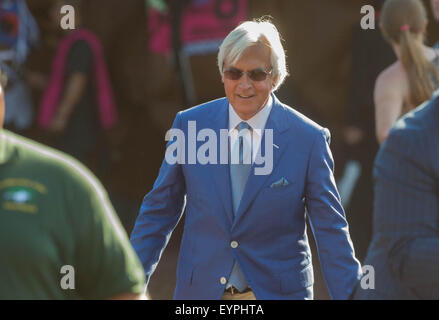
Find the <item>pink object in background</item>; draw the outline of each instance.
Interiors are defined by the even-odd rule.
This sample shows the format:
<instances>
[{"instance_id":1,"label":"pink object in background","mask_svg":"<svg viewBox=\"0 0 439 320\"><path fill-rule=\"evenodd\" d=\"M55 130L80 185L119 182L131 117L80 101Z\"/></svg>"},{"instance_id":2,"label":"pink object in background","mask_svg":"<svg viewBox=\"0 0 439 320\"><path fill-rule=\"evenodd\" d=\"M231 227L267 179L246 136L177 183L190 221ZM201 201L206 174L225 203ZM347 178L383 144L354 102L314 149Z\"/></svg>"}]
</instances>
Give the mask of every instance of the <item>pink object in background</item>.
<instances>
[{"instance_id":1,"label":"pink object in background","mask_svg":"<svg viewBox=\"0 0 439 320\"><path fill-rule=\"evenodd\" d=\"M185 46L202 42L222 41L227 35L233 29L247 18L247 0L207 0L201 1L193 0L190 5L183 10L182 15L181 37L182 45ZM153 52L164 55L168 54L171 48L171 29L169 16L151 8L149 12L149 23L148 27L150 35L149 49Z\"/></svg>"},{"instance_id":2,"label":"pink object in background","mask_svg":"<svg viewBox=\"0 0 439 320\"><path fill-rule=\"evenodd\" d=\"M92 51L94 68L93 72L95 79L99 109L100 121L103 128L108 129L114 126L117 122L118 118L112 90L106 66L102 47L98 38L92 32L85 29L78 29L62 39L58 47L53 63L49 84L45 91L41 102L38 120L38 124L43 128L47 128L50 124L55 114L60 101L64 86L67 57L72 46L76 41L81 40L86 41Z\"/></svg>"}]
</instances>

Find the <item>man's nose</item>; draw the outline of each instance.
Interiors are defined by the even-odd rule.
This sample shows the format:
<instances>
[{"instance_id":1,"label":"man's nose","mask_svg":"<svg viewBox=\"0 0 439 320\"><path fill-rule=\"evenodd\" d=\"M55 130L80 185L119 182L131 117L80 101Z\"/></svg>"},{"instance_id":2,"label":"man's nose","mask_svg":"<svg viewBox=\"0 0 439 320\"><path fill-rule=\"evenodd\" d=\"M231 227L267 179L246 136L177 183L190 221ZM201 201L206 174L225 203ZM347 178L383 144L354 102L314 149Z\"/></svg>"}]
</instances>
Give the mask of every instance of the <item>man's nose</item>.
<instances>
[{"instance_id":1,"label":"man's nose","mask_svg":"<svg viewBox=\"0 0 439 320\"><path fill-rule=\"evenodd\" d=\"M239 86L243 88L247 88L251 87L252 83L251 79L248 77L247 73L243 73L243 74L239 80Z\"/></svg>"}]
</instances>

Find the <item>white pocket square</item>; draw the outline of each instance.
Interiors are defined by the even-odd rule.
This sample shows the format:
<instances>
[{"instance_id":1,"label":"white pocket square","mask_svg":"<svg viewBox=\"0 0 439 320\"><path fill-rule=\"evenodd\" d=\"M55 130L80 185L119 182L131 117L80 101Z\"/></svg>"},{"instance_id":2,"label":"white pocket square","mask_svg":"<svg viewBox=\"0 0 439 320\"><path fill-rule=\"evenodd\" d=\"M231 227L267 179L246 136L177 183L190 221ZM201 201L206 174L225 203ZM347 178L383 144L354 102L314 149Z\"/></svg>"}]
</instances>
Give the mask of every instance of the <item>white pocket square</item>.
<instances>
[{"instance_id":1,"label":"white pocket square","mask_svg":"<svg viewBox=\"0 0 439 320\"><path fill-rule=\"evenodd\" d=\"M270 188L275 188L289 185L289 183L287 179L283 177L281 179L275 182L270 185Z\"/></svg>"}]
</instances>

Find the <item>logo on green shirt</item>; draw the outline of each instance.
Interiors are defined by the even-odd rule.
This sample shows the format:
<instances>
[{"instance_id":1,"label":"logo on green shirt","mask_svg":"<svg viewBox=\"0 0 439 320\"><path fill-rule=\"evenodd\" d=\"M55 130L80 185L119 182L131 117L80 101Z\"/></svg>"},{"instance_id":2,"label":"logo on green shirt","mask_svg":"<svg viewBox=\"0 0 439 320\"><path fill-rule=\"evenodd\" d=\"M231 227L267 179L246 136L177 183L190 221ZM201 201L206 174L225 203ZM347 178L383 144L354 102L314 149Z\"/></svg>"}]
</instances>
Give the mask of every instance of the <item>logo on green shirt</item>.
<instances>
[{"instance_id":1,"label":"logo on green shirt","mask_svg":"<svg viewBox=\"0 0 439 320\"><path fill-rule=\"evenodd\" d=\"M38 208L36 204L38 194L47 194L47 188L39 182L23 178L7 178L0 181L0 209L8 211L16 211L33 214L37 212Z\"/></svg>"},{"instance_id":2,"label":"logo on green shirt","mask_svg":"<svg viewBox=\"0 0 439 320\"><path fill-rule=\"evenodd\" d=\"M9 187L5 189L1 198L3 201L2 206L4 210L11 211L19 211L29 213L37 213L37 208L35 204L36 192L34 189L28 187L20 186L12 186L14 187Z\"/></svg>"},{"instance_id":3,"label":"logo on green shirt","mask_svg":"<svg viewBox=\"0 0 439 320\"><path fill-rule=\"evenodd\" d=\"M34 197L33 190L32 190L28 188L12 187L14 188L9 188L4 194L4 199L8 201L19 203L27 203L31 201Z\"/></svg>"}]
</instances>

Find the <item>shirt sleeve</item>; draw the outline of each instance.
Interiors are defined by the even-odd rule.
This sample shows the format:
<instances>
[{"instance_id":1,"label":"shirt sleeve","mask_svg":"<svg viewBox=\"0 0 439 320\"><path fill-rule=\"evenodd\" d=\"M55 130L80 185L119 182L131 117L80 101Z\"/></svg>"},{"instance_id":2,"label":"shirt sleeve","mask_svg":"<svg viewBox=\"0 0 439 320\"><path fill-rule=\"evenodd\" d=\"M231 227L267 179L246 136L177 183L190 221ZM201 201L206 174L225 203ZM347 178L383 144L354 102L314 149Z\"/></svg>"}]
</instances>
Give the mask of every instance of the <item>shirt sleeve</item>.
<instances>
[{"instance_id":1,"label":"shirt sleeve","mask_svg":"<svg viewBox=\"0 0 439 320\"><path fill-rule=\"evenodd\" d=\"M105 191L97 180L84 167L80 166L77 173L72 175L73 180L70 184L68 198L69 211L75 236L75 276L78 292L84 299L103 299L126 293L143 293L145 286L145 278L141 264L130 244L126 233L117 217Z\"/></svg>"},{"instance_id":2,"label":"shirt sleeve","mask_svg":"<svg viewBox=\"0 0 439 320\"><path fill-rule=\"evenodd\" d=\"M91 71L91 69L93 62L93 56L90 47L85 41L81 40L73 44L68 56L68 69L70 74L77 72L87 74Z\"/></svg>"},{"instance_id":3,"label":"shirt sleeve","mask_svg":"<svg viewBox=\"0 0 439 320\"><path fill-rule=\"evenodd\" d=\"M330 135L329 130L324 129L316 136L311 152L307 177L306 198L307 207L310 224L315 238L319 257L323 272L330 294L333 299L347 299L352 292L356 284L362 275L361 267L358 261L355 257L353 245L349 234L348 225L337 189L333 172L334 168L334 164L331 152L329 147Z\"/></svg>"}]
</instances>

